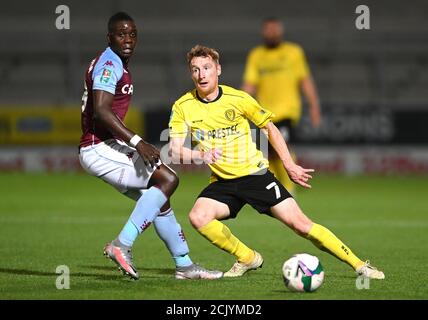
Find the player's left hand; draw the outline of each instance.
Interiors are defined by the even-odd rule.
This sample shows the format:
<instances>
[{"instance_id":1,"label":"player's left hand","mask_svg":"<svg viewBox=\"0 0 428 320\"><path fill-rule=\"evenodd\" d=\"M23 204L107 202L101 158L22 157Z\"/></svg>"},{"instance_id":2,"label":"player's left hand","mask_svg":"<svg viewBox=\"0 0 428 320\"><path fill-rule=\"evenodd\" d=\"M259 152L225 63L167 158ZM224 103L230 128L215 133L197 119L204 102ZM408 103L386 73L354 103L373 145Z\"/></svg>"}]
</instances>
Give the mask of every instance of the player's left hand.
<instances>
[{"instance_id":1,"label":"player's left hand","mask_svg":"<svg viewBox=\"0 0 428 320\"><path fill-rule=\"evenodd\" d=\"M291 180L297 184L298 184L303 187L307 188L311 188L311 185L307 183L312 177L309 173L316 171L313 169L306 169L298 165L294 164L290 165L285 168Z\"/></svg>"},{"instance_id":2,"label":"player's left hand","mask_svg":"<svg viewBox=\"0 0 428 320\"><path fill-rule=\"evenodd\" d=\"M209 164L215 163L222 155L222 150L220 149L214 148L209 150L205 152L202 152L202 158L204 162L204 163Z\"/></svg>"},{"instance_id":3,"label":"player's left hand","mask_svg":"<svg viewBox=\"0 0 428 320\"><path fill-rule=\"evenodd\" d=\"M158 149L151 144L147 143L143 141L140 141L135 147L137 151L143 160L146 166L150 165L153 168L155 168L157 163L160 159L160 153Z\"/></svg>"}]
</instances>

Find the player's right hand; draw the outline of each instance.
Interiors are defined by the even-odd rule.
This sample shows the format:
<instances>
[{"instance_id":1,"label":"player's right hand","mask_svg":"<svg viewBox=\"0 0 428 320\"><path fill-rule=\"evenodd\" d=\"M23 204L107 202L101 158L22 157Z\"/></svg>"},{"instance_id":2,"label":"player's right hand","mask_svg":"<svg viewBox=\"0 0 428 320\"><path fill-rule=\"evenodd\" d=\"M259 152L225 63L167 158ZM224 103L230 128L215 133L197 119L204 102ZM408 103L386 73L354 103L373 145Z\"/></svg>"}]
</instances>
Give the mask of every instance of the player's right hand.
<instances>
[{"instance_id":1,"label":"player's right hand","mask_svg":"<svg viewBox=\"0 0 428 320\"><path fill-rule=\"evenodd\" d=\"M204 152L202 152L202 156L204 163L209 164L215 163L222 155L222 151L221 149L217 149L213 148L215 149L209 149L208 151Z\"/></svg>"},{"instance_id":2,"label":"player's right hand","mask_svg":"<svg viewBox=\"0 0 428 320\"><path fill-rule=\"evenodd\" d=\"M142 158L145 164L148 165L150 164L151 167L154 168L160 159L160 154L159 150L155 148L152 144L147 143L143 141L141 141L136 145L136 149L139 154Z\"/></svg>"},{"instance_id":3,"label":"player's right hand","mask_svg":"<svg viewBox=\"0 0 428 320\"><path fill-rule=\"evenodd\" d=\"M293 164L286 167L285 168L290 178L294 183L298 184L303 187L307 188L311 188L311 185L307 183L313 177L308 173L311 173L315 171L314 169L306 169L300 166L293 163Z\"/></svg>"}]
</instances>

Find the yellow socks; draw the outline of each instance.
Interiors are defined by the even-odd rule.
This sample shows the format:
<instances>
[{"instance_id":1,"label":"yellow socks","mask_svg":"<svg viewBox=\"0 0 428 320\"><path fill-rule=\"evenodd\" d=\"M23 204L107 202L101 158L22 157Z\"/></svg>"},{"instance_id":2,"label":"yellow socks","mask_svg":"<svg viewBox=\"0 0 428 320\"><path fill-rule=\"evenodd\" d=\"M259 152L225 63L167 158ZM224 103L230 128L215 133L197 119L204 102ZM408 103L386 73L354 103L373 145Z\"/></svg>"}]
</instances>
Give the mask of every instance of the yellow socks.
<instances>
[{"instance_id":1,"label":"yellow socks","mask_svg":"<svg viewBox=\"0 0 428 320\"><path fill-rule=\"evenodd\" d=\"M270 158L269 163L269 168L270 170L275 176L291 194L294 194L295 190L295 185L290 179L285 169L281 160L277 157L275 157L275 158L271 160ZM294 156L293 159L295 158Z\"/></svg>"},{"instance_id":2,"label":"yellow socks","mask_svg":"<svg viewBox=\"0 0 428 320\"><path fill-rule=\"evenodd\" d=\"M251 263L254 258L254 251L248 247L232 234L229 228L224 224L217 220L213 220L204 226L198 229L198 232L219 248L237 257L238 261L246 264ZM356 269L364 263L343 243L329 230L321 225L314 223L306 238L313 242L320 249L329 253L348 264L355 269Z\"/></svg>"},{"instance_id":3,"label":"yellow socks","mask_svg":"<svg viewBox=\"0 0 428 320\"><path fill-rule=\"evenodd\" d=\"M228 227L224 224L217 220L214 220L197 230L201 234L217 247L237 257L237 261L248 264L254 259L254 251L249 248L233 235Z\"/></svg>"},{"instance_id":4,"label":"yellow socks","mask_svg":"<svg viewBox=\"0 0 428 320\"><path fill-rule=\"evenodd\" d=\"M339 259L345 262L355 269L356 269L364 263L358 257L353 254L351 250L336 237L331 231L324 227L318 224L314 223L306 238L313 242L313 244L322 250L327 252L333 255Z\"/></svg>"}]
</instances>

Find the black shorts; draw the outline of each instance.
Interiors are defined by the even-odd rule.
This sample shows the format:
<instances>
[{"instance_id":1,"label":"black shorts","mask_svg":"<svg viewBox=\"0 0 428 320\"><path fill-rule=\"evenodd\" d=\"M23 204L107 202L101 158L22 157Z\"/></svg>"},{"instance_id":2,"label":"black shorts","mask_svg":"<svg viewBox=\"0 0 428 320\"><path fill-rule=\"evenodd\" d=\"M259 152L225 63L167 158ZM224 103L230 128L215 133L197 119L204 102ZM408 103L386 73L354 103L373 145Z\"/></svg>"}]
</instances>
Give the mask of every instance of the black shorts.
<instances>
[{"instance_id":1,"label":"black shorts","mask_svg":"<svg viewBox=\"0 0 428 320\"><path fill-rule=\"evenodd\" d=\"M282 184L278 181L270 171L264 170L263 172L234 179L226 180L222 179L212 183L208 186L199 194L198 198L203 197L213 199L228 205L230 212L230 217L235 218L240 210L245 204L249 204L260 213L271 215L270 208L275 205L288 198L292 197Z\"/></svg>"},{"instance_id":2,"label":"black shorts","mask_svg":"<svg viewBox=\"0 0 428 320\"><path fill-rule=\"evenodd\" d=\"M285 119L274 123L281 133L284 139L287 143L292 143L293 141L294 136L295 124L291 119Z\"/></svg>"}]
</instances>

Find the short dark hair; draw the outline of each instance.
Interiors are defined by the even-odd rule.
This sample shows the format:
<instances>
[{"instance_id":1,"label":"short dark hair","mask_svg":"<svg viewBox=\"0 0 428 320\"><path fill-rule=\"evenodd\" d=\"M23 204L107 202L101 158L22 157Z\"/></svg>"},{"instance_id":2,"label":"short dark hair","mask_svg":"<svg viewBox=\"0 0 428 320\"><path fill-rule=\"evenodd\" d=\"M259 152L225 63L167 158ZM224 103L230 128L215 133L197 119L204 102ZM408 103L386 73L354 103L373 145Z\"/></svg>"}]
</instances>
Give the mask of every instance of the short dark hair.
<instances>
[{"instance_id":1,"label":"short dark hair","mask_svg":"<svg viewBox=\"0 0 428 320\"><path fill-rule=\"evenodd\" d=\"M133 18L131 16L124 12L118 12L113 15L110 18L108 22L108 32L112 32L115 30L113 30L116 23L120 21L130 21L134 22Z\"/></svg>"},{"instance_id":2,"label":"short dark hair","mask_svg":"<svg viewBox=\"0 0 428 320\"><path fill-rule=\"evenodd\" d=\"M274 22L277 23L282 23L282 22L278 17L274 16L267 16L269 17L265 17L262 22L263 24L268 23Z\"/></svg>"}]
</instances>

